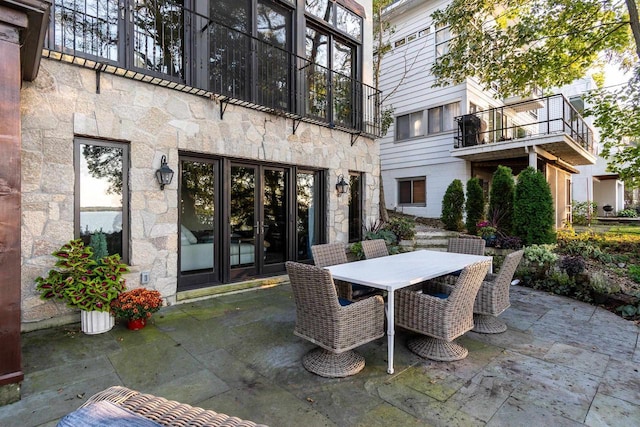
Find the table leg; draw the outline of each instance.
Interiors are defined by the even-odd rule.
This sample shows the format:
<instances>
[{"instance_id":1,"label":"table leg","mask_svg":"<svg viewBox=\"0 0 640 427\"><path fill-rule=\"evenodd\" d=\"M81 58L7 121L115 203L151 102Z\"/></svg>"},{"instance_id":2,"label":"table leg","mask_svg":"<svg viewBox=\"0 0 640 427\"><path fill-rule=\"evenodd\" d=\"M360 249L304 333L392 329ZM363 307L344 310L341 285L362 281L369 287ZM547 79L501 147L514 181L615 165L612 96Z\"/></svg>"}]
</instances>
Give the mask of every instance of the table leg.
<instances>
[{"instance_id":1,"label":"table leg","mask_svg":"<svg viewBox=\"0 0 640 427\"><path fill-rule=\"evenodd\" d=\"M394 290L389 290L387 298L387 328L388 350L388 367L387 371L389 375L394 373L393 357L394 353L394 337L395 333L394 320Z\"/></svg>"}]
</instances>

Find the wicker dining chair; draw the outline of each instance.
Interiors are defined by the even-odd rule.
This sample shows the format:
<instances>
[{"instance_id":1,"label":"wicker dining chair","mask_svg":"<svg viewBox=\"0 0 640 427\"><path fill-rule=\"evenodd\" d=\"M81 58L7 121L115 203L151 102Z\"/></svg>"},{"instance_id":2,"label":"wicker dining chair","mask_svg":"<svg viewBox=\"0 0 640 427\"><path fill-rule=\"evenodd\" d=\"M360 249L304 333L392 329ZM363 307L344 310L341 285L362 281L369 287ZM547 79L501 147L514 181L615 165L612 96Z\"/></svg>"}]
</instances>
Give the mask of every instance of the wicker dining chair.
<instances>
[{"instance_id":1,"label":"wicker dining chair","mask_svg":"<svg viewBox=\"0 0 640 427\"><path fill-rule=\"evenodd\" d=\"M448 241L448 252L473 255L484 255L484 252L486 243L484 239L478 238L461 238L450 238Z\"/></svg>"},{"instance_id":2,"label":"wicker dining chair","mask_svg":"<svg viewBox=\"0 0 640 427\"><path fill-rule=\"evenodd\" d=\"M288 261L286 266L293 292L296 308L296 321L294 334L319 346L313 349L303 356L302 363L307 370L320 376L333 378L354 375L365 367L365 358L352 349L384 336L384 302L381 296L375 296L354 302L346 302L344 306L339 301L330 271L321 267Z\"/></svg>"},{"instance_id":3,"label":"wicker dining chair","mask_svg":"<svg viewBox=\"0 0 640 427\"><path fill-rule=\"evenodd\" d=\"M88 425L89 421L82 418L84 409L90 410L91 406L100 402L113 404L117 407L129 412L125 412L120 423L116 424L114 419L103 420L106 425L129 425L132 416L138 416L164 426L192 426L249 427L264 426L254 422L193 406L153 395L143 393L121 386L112 386L92 396L77 410L62 419L60 425L68 426ZM134 425L147 425L144 423L138 423Z\"/></svg>"},{"instance_id":4,"label":"wicker dining chair","mask_svg":"<svg viewBox=\"0 0 640 427\"><path fill-rule=\"evenodd\" d=\"M484 278L489 270L491 263L490 259L474 263L463 269L454 286L449 286L444 282L436 280L429 281L396 291L395 321L396 325L423 335L412 339L408 343L409 349L420 356L433 360L444 361L451 361L463 359L467 356L468 350L453 341L457 338L473 328L473 310L475 298Z\"/></svg>"},{"instance_id":5,"label":"wicker dining chair","mask_svg":"<svg viewBox=\"0 0 640 427\"><path fill-rule=\"evenodd\" d=\"M491 274L487 275L478 292L473 309L474 315L474 332L489 334L501 333L507 330L507 323L496 317L510 307L509 290L515 271L523 256L523 250L520 250L507 255L497 275Z\"/></svg>"},{"instance_id":6,"label":"wicker dining chair","mask_svg":"<svg viewBox=\"0 0 640 427\"><path fill-rule=\"evenodd\" d=\"M373 240L363 240L361 243L365 258L369 259L387 256L389 255L389 253L384 239L375 239Z\"/></svg>"},{"instance_id":7,"label":"wicker dining chair","mask_svg":"<svg viewBox=\"0 0 640 427\"><path fill-rule=\"evenodd\" d=\"M324 267L347 263L348 261L345 250L343 245L339 243L313 245L311 249L315 266ZM376 290L365 286L354 284L340 280L334 280L337 291L339 297L352 301L367 297L376 294L380 293Z\"/></svg>"}]
</instances>

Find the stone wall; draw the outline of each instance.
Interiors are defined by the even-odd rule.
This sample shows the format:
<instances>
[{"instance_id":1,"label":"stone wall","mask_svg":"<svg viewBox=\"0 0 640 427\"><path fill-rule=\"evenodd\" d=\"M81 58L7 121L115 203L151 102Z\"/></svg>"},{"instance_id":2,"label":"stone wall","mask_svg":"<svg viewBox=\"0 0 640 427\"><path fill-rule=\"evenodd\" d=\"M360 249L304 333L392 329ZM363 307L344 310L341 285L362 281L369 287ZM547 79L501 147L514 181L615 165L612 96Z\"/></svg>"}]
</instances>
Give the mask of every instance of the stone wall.
<instances>
[{"instance_id":1,"label":"stone wall","mask_svg":"<svg viewBox=\"0 0 640 427\"><path fill-rule=\"evenodd\" d=\"M337 176L352 171L364 172L365 185L365 225L377 218L379 194L379 148L373 140L361 137L351 146L350 134L302 122L294 134L292 120L229 104L221 120L219 103L213 100L105 73L101 74L98 94L95 71L43 58L38 78L33 82L25 82L22 91L22 195L23 199L22 238L22 324L60 317L72 313L61 304L43 301L35 291L34 278L45 273L54 265L51 253L74 236L74 185L73 138L77 136L130 142L130 273L127 278L133 288L138 284L140 271L151 271L151 281L146 287L158 289L170 303L175 301L177 284L178 216L177 178L161 192L154 175L163 154L167 156L169 166L177 172L179 152L202 153L327 169L327 240L347 243L348 237L348 206L346 197L337 197L335 187Z\"/></svg>"}]
</instances>

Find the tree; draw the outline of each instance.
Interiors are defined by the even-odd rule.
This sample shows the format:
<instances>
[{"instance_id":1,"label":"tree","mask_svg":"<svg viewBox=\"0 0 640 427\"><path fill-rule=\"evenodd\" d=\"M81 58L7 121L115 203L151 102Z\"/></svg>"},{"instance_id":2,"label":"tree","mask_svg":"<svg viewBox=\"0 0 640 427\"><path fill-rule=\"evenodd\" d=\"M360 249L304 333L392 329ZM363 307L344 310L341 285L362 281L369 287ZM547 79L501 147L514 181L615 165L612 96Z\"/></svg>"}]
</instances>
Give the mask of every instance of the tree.
<instances>
[{"instance_id":1,"label":"tree","mask_svg":"<svg viewBox=\"0 0 640 427\"><path fill-rule=\"evenodd\" d=\"M514 181L511 168L504 166L498 166L497 170L493 174L490 192L488 212L488 220L503 234L510 235L512 231L512 226L514 195Z\"/></svg>"},{"instance_id":2,"label":"tree","mask_svg":"<svg viewBox=\"0 0 640 427\"><path fill-rule=\"evenodd\" d=\"M518 175L518 182L515 188L514 209L514 234L522 239L524 245L553 243L555 239L554 227L555 223L553 200L550 187L542 173L531 167L528 167Z\"/></svg>"},{"instance_id":3,"label":"tree","mask_svg":"<svg viewBox=\"0 0 640 427\"><path fill-rule=\"evenodd\" d=\"M459 179L455 179L448 187L444 196L442 204L442 215L441 219L443 222L446 230L457 231L463 230L463 210L465 199L462 183Z\"/></svg>"},{"instance_id":4,"label":"tree","mask_svg":"<svg viewBox=\"0 0 640 427\"><path fill-rule=\"evenodd\" d=\"M448 24L452 34L456 35L449 43L447 53L439 58L432 68L438 86L461 83L468 77L475 77L486 89L498 87L498 96L525 95L534 87L547 89L567 84L608 62L619 62L623 70L629 70L640 58L640 25L636 0L627 0L619 2L605 2L589 0L516 0L508 2L497 0L455 0L446 8L433 14L436 23ZM590 111L595 117L595 126L603 126L604 154L609 156L610 170L620 173L628 182L637 185L640 180L640 165L638 161L640 134L638 126L640 91L640 66L636 66L630 86L617 90L601 89L592 95L592 103L603 105Z\"/></svg>"},{"instance_id":5,"label":"tree","mask_svg":"<svg viewBox=\"0 0 640 427\"><path fill-rule=\"evenodd\" d=\"M468 233L473 235L477 234L477 224L483 217L485 204L483 191L478 179L474 177L468 180L466 187L466 228Z\"/></svg>"},{"instance_id":6,"label":"tree","mask_svg":"<svg viewBox=\"0 0 640 427\"><path fill-rule=\"evenodd\" d=\"M595 116L594 125L600 129L601 140L604 144L602 156L608 159L608 170L619 175L626 185L632 188L640 188L640 66L635 69L635 77L626 85L614 91L599 91L589 94L586 98L591 107L584 113Z\"/></svg>"},{"instance_id":7,"label":"tree","mask_svg":"<svg viewBox=\"0 0 640 427\"><path fill-rule=\"evenodd\" d=\"M454 0L446 9L435 12L433 16L437 23L448 24L451 33L457 35L450 40L447 53L438 59L432 69L440 85L461 83L468 77L475 77L487 89L494 83L498 83L499 96L525 95L535 86L543 89L565 85L585 75L591 69L602 64L604 57L620 61L627 69L639 58L634 58L634 37L636 54L640 58L640 31L635 0L626 0L627 8L623 2L605 2L589 0L515 0L508 2L497 0Z\"/></svg>"}]
</instances>

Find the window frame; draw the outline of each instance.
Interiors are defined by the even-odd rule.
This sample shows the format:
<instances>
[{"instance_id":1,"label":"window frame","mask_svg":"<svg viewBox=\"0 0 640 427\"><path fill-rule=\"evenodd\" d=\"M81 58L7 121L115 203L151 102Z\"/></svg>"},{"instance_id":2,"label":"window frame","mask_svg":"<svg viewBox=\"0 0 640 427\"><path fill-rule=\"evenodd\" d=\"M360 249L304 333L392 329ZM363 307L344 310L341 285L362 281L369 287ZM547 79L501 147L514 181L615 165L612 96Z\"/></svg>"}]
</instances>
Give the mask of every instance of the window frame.
<instances>
[{"instance_id":1,"label":"window frame","mask_svg":"<svg viewBox=\"0 0 640 427\"><path fill-rule=\"evenodd\" d=\"M432 135L454 131L456 128L456 123L453 119L449 124L445 119L445 108L457 104L457 110L454 114L450 114L451 118L454 119L461 114L461 101L455 101L445 104L444 104L427 109L427 116L426 135ZM438 129L433 131L431 130L432 128L431 111L439 111L438 123ZM444 127L447 122L449 127Z\"/></svg>"},{"instance_id":2,"label":"window frame","mask_svg":"<svg viewBox=\"0 0 640 427\"><path fill-rule=\"evenodd\" d=\"M404 141L422 137L427 134L426 130L425 121L425 110L421 110L415 111L409 113L396 116L395 125L395 141ZM408 128L407 137L400 137L399 131L400 129L399 123L400 119L408 116ZM411 126L414 122L411 117L415 115L416 116L420 115L420 128L417 134L412 134L413 131L415 131L415 126Z\"/></svg>"},{"instance_id":3,"label":"window frame","mask_svg":"<svg viewBox=\"0 0 640 427\"><path fill-rule=\"evenodd\" d=\"M123 167L122 176L122 249L122 262L128 264L130 260L130 219L129 180L129 176L131 168L130 161L130 145L127 141L106 140L84 137L75 137L73 145L74 191L74 239L81 238L81 226L80 222L81 200L80 188L81 183L80 162L80 149L81 145L89 145L121 148L123 151L122 163Z\"/></svg>"},{"instance_id":4,"label":"window frame","mask_svg":"<svg viewBox=\"0 0 640 427\"><path fill-rule=\"evenodd\" d=\"M436 25L434 34L435 36L435 56L436 60L441 57L445 55L450 51L448 46L452 38L449 25L440 23ZM442 34L443 39L439 40L439 38ZM444 51L443 51L439 48L444 48Z\"/></svg>"},{"instance_id":5,"label":"window frame","mask_svg":"<svg viewBox=\"0 0 640 427\"><path fill-rule=\"evenodd\" d=\"M426 176L421 176L417 177L413 177L401 178L397 179L398 193L397 191L398 196L397 201L399 206L417 206L422 207L426 206L427 196ZM415 196L414 183L417 182L424 182L424 202L415 202ZM410 184L410 192L411 202L406 202L402 201L401 196L401 187L402 183L407 183L408 181Z\"/></svg>"},{"instance_id":6,"label":"window frame","mask_svg":"<svg viewBox=\"0 0 640 427\"><path fill-rule=\"evenodd\" d=\"M361 172L350 171L349 174L348 211L348 239L349 243L357 242L363 239L363 224L364 219L363 215L364 209L364 187L365 189L364 180L365 174ZM357 219L357 229L356 231L353 223ZM356 197L355 204L352 200ZM354 180L357 182L354 184Z\"/></svg>"}]
</instances>

